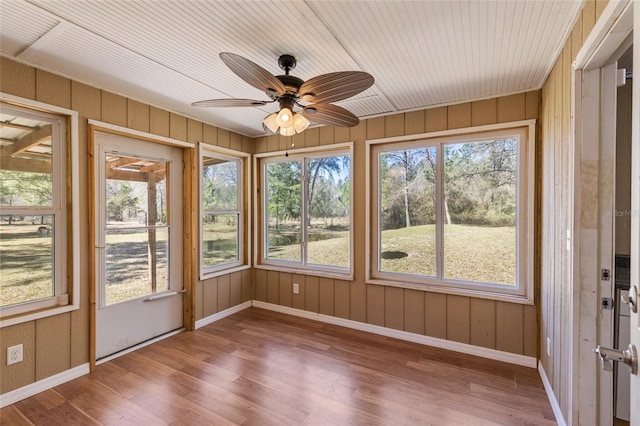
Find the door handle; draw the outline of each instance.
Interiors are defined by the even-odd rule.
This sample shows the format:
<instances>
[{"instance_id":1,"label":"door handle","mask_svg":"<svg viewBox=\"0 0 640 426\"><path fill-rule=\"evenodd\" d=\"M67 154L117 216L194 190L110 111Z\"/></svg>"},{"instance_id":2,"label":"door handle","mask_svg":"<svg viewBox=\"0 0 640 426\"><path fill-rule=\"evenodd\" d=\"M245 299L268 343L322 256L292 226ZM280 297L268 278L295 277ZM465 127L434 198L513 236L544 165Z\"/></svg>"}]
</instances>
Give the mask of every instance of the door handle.
<instances>
[{"instance_id":1,"label":"door handle","mask_svg":"<svg viewBox=\"0 0 640 426\"><path fill-rule=\"evenodd\" d=\"M637 287L635 286L631 286L629 292L628 296L624 296L622 297L622 301L630 306L630 308L633 313L637 313L638 309L638 294Z\"/></svg>"},{"instance_id":2,"label":"door handle","mask_svg":"<svg viewBox=\"0 0 640 426\"><path fill-rule=\"evenodd\" d=\"M162 293L155 294L147 297L143 299L142 300L146 302L151 301L153 301L173 296L187 292L186 291L186 289L182 289L181 291L174 291Z\"/></svg>"},{"instance_id":3,"label":"door handle","mask_svg":"<svg viewBox=\"0 0 640 426\"><path fill-rule=\"evenodd\" d=\"M619 350L597 346L594 350L599 356L602 368L606 371L612 371L613 367L612 362L622 362L630 368L631 374L635 375L637 373L638 365L638 357L636 349L633 344L629 344L628 349L624 350Z\"/></svg>"}]
</instances>

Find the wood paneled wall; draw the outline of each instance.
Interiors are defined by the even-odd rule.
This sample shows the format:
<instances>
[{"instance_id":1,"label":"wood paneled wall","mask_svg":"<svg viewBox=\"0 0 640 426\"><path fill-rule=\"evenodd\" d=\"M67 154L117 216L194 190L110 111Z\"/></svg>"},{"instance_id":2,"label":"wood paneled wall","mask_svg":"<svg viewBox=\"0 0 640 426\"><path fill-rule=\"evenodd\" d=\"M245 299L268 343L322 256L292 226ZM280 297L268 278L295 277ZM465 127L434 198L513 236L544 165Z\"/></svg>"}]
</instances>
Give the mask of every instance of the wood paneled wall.
<instances>
[{"instance_id":1,"label":"wood paneled wall","mask_svg":"<svg viewBox=\"0 0 640 426\"><path fill-rule=\"evenodd\" d=\"M587 1L554 67L543 88L540 118L541 184L539 195L541 206L541 227L540 334L540 361L546 373L565 420L569 420L571 411L570 390L572 385L571 352L574 315L571 311L573 290L570 278L572 265L570 257L572 253L566 249L567 231L571 229L572 196L570 175L571 147L571 103L572 93L571 78L573 61L608 1ZM548 349L547 336L552 341ZM547 356L547 350L552 354Z\"/></svg>"},{"instance_id":2,"label":"wood paneled wall","mask_svg":"<svg viewBox=\"0 0 640 426\"><path fill-rule=\"evenodd\" d=\"M355 260L353 282L344 280L255 269L255 298L261 301L405 331L533 357L537 357L538 339L536 306L518 304L392 287L365 284L365 220L358 220L352 224ZM354 142L353 172L354 176L354 216L360 218L365 215L365 140L380 138L538 118L540 91L534 91L515 95L364 120L355 128L340 128L324 127L310 129L291 138L276 135L256 139L256 153L288 149L294 144L296 149L350 141ZM292 294L292 282L300 283L300 294Z\"/></svg>"},{"instance_id":3,"label":"wood paneled wall","mask_svg":"<svg viewBox=\"0 0 640 426\"><path fill-rule=\"evenodd\" d=\"M0 393L5 393L85 363L89 362L90 329L89 316L89 235L88 176L87 125L88 118L157 135L195 143L201 141L250 153L253 146L250 139L203 123L37 69L1 57L0 62L0 91L17 96L77 111L79 115L79 176L73 176L80 182L80 200L74 200L80 207L80 309L69 313L45 318L0 329L0 352L2 356L0 367L1 386ZM195 319L251 299L251 273L244 271L201 282L197 280L197 272L194 264L192 274L195 280ZM6 367L6 347L23 342L24 348L24 362ZM197 232L197 227L193 227L191 232ZM194 246L191 251L196 254Z\"/></svg>"}]
</instances>

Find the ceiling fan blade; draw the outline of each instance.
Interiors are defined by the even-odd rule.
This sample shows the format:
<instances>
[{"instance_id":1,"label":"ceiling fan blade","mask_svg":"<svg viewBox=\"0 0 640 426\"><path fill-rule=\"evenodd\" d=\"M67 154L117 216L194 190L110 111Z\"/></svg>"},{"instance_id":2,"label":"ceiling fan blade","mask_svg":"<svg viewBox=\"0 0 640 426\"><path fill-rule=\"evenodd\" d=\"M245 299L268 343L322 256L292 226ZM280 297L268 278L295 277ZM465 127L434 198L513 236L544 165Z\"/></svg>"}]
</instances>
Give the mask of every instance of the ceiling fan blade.
<instances>
[{"instance_id":1,"label":"ceiling fan blade","mask_svg":"<svg viewBox=\"0 0 640 426\"><path fill-rule=\"evenodd\" d=\"M337 72L325 74L314 77L303 83L299 90L300 98L310 102L327 103L334 102L348 98L357 94L365 90L374 84L374 79L369 73L358 71L347 71L345 72Z\"/></svg>"},{"instance_id":2,"label":"ceiling fan blade","mask_svg":"<svg viewBox=\"0 0 640 426\"><path fill-rule=\"evenodd\" d=\"M235 54L227 52L223 52L219 54L222 60L232 71L246 82L264 92L273 93L279 96L283 95L287 91L282 82L272 74L260 66L245 58Z\"/></svg>"},{"instance_id":3,"label":"ceiling fan blade","mask_svg":"<svg viewBox=\"0 0 640 426\"><path fill-rule=\"evenodd\" d=\"M303 108L302 114L306 118L311 121L322 124L343 127L352 127L357 125L361 121L354 114L344 108L331 104L313 104Z\"/></svg>"},{"instance_id":4,"label":"ceiling fan blade","mask_svg":"<svg viewBox=\"0 0 640 426\"><path fill-rule=\"evenodd\" d=\"M227 98L229 99L218 99L204 100L191 103L192 106L203 107L244 107L261 106L269 103L268 101L245 99Z\"/></svg>"}]
</instances>

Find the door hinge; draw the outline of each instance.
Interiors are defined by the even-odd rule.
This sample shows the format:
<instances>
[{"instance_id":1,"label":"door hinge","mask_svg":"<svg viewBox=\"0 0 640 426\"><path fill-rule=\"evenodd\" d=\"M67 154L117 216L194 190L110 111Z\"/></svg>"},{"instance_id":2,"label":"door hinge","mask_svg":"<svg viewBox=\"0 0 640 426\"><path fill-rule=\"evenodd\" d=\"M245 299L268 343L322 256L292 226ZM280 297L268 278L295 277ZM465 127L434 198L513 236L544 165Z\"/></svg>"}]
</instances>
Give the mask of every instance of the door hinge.
<instances>
[{"instance_id":1,"label":"door hinge","mask_svg":"<svg viewBox=\"0 0 640 426\"><path fill-rule=\"evenodd\" d=\"M606 297L602 297L601 300L601 308L607 310L612 310L614 305L614 301L612 298Z\"/></svg>"},{"instance_id":2,"label":"door hinge","mask_svg":"<svg viewBox=\"0 0 640 426\"><path fill-rule=\"evenodd\" d=\"M605 281L609 281L611 276L611 272L610 269L606 269L604 268L602 269L601 270L601 280Z\"/></svg>"}]
</instances>

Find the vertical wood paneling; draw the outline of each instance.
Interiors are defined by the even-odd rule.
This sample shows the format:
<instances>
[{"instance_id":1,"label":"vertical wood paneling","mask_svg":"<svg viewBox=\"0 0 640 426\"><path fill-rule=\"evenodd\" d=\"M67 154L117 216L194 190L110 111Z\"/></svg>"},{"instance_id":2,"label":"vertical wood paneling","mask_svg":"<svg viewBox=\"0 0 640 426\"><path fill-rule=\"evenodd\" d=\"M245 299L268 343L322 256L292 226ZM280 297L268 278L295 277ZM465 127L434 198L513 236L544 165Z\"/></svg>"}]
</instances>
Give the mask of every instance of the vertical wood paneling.
<instances>
[{"instance_id":1,"label":"vertical wood paneling","mask_svg":"<svg viewBox=\"0 0 640 426\"><path fill-rule=\"evenodd\" d=\"M404 114L395 114L393 115L385 116L385 137L401 136L405 134L405 118Z\"/></svg>"},{"instance_id":2,"label":"vertical wood paneling","mask_svg":"<svg viewBox=\"0 0 640 426\"><path fill-rule=\"evenodd\" d=\"M306 276L304 285L305 289L304 291L305 303L305 309L311 312L320 312L320 298L319 281L319 277L315 276Z\"/></svg>"},{"instance_id":3,"label":"vertical wood paneling","mask_svg":"<svg viewBox=\"0 0 640 426\"><path fill-rule=\"evenodd\" d=\"M321 277L319 280L319 313L327 315L334 315L334 280L329 278Z\"/></svg>"},{"instance_id":4,"label":"vertical wood paneling","mask_svg":"<svg viewBox=\"0 0 640 426\"><path fill-rule=\"evenodd\" d=\"M335 142L338 143L347 142L352 140L350 137L350 128L346 127L336 127L334 133Z\"/></svg>"},{"instance_id":5,"label":"vertical wood paneling","mask_svg":"<svg viewBox=\"0 0 640 426\"><path fill-rule=\"evenodd\" d=\"M439 107L437 108L427 109L425 112L425 132L432 132L444 130L448 128L448 107Z\"/></svg>"},{"instance_id":6,"label":"vertical wood paneling","mask_svg":"<svg viewBox=\"0 0 640 426\"><path fill-rule=\"evenodd\" d=\"M468 297L457 296L453 295L446 295L447 323L446 339L464 343L470 343L470 301Z\"/></svg>"},{"instance_id":7,"label":"vertical wood paneling","mask_svg":"<svg viewBox=\"0 0 640 426\"><path fill-rule=\"evenodd\" d=\"M523 354L523 319L524 321L523 305L503 302L496 302L496 349L508 352L519 354Z\"/></svg>"},{"instance_id":8,"label":"vertical wood paneling","mask_svg":"<svg viewBox=\"0 0 640 426\"><path fill-rule=\"evenodd\" d=\"M263 153L267 152L267 138L265 137L261 137L254 140L254 153Z\"/></svg>"},{"instance_id":9,"label":"vertical wood paneling","mask_svg":"<svg viewBox=\"0 0 640 426\"><path fill-rule=\"evenodd\" d=\"M204 128L203 123L197 121L192 119L187 119L187 136L186 141L192 143L196 144L203 141L203 136Z\"/></svg>"},{"instance_id":10,"label":"vertical wood paneling","mask_svg":"<svg viewBox=\"0 0 640 426\"><path fill-rule=\"evenodd\" d=\"M425 335L445 339L447 338L447 296L444 294L425 292Z\"/></svg>"},{"instance_id":11,"label":"vertical wood paneling","mask_svg":"<svg viewBox=\"0 0 640 426\"><path fill-rule=\"evenodd\" d=\"M218 296L217 311L219 312L224 310L230 307L230 279L229 275L222 275L217 278Z\"/></svg>"},{"instance_id":12,"label":"vertical wood paneling","mask_svg":"<svg viewBox=\"0 0 640 426\"><path fill-rule=\"evenodd\" d=\"M367 131L366 138L369 139L376 139L385 137L385 117L379 117L366 120L366 127Z\"/></svg>"},{"instance_id":13,"label":"vertical wood paneling","mask_svg":"<svg viewBox=\"0 0 640 426\"><path fill-rule=\"evenodd\" d=\"M534 119L538 118L539 110L539 105L540 91L533 91L525 93L525 119Z\"/></svg>"},{"instance_id":14,"label":"vertical wood paneling","mask_svg":"<svg viewBox=\"0 0 640 426\"><path fill-rule=\"evenodd\" d=\"M354 221L351 225L353 242L364 241L366 237L365 221L357 218L363 218L365 214L366 196L366 182L367 178L365 168L358 165L363 163L362 159L366 156L366 151L364 142L367 136L367 127L365 123L361 121L357 126L350 128L350 135L349 140L354 141L354 157L352 161L353 185L353 191L352 198L354 202ZM354 243L353 248L354 251L353 256L354 281L350 283L350 292L349 296L350 308L350 319L355 321L366 322L367 314L367 299L366 297L367 287L365 283L365 251L362 246Z\"/></svg>"},{"instance_id":15,"label":"vertical wood paneling","mask_svg":"<svg viewBox=\"0 0 640 426\"><path fill-rule=\"evenodd\" d=\"M160 136L169 137L170 133L169 129L170 125L169 118L171 113L154 107L150 107L150 132Z\"/></svg>"},{"instance_id":16,"label":"vertical wood paneling","mask_svg":"<svg viewBox=\"0 0 640 426\"><path fill-rule=\"evenodd\" d=\"M255 274L254 270L245 269L241 272L242 278L242 286L241 301L244 302L254 299L254 294L252 290L254 288L253 283L253 277Z\"/></svg>"},{"instance_id":17,"label":"vertical wood paneling","mask_svg":"<svg viewBox=\"0 0 640 426\"><path fill-rule=\"evenodd\" d=\"M367 323L382 326L384 326L385 322L384 316L385 312L384 308L385 302L384 295L385 297L385 287L376 285L369 285L367 289Z\"/></svg>"},{"instance_id":18,"label":"vertical wood paneling","mask_svg":"<svg viewBox=\"0 0 640 426\"><path fill-rule=\"evenodd\" d=\"M104 91L102 93L102 115L101 120L108 123L120 126L126 127L127 123L127 98Z\"/></svg>"},{"instance_id":19,"label":"vertical wood paneling","mask_svg":"<svg viewBox=\"0 0 640 426\"><path fill-rule=\"evenodd\" d=\"M493 349L496 347L496 302L491 300L483 299L470 299L470 344Z\"/></svg>"},{"instance_id":20,"label":"vertical wood paneling","mask_svg":"<svg viewBox=\"0 0 640 426\"><path fill-rule=\"evenodd\" d=\"M524 332L523 353L525 356L536 357L539 355L537 345L539 332L536 306L530 305L526 305L524 308Z\"/></svg>"},{"instance_id":21,"label":"vertical wood paneling","mask_svg":"<svg viewBox=\"0 0 640 426\"><path fill-rule=\"evenodd\" d=\"M204 297L203 304L203 317L207 317L212 315L218 312L218 291L217 278L212 278L204 281L203 296Z\"/></svg>"},{"instance_id":22,"label":"vertical wood paneling","mask_svg":"<svg viewBox=\"0 0 640 426\"><path fill-rule=\"evenodd\" d=\"M36 375L36 358L35 354L36 336L36 322L34 321L6 327L0 329L0 378L0 393L2 394L34 382ZM23 362L7 366L7 347L13 346L21 343L23 344Z\"/></svg>"},{"instance_id":23,"label":"vertical wood paneling","mask_svg":"<svg viewBox=\"0 0 640 426\"><path fill-rule=\"evenodd\" d=\"M217 145L218 143L218 128L208 124L204 124L203 129L202 141L212 145Z\"/></svg>"},{"instance_id":24,"label":"vertical wood paneling","mask_svg":"<svg viewBox=\"0 0 640 426\"><path fill-rule=\"evenodd\" d=\"M36 380L41 380L55 374L63 372L67 370L71 367L70 362L71 338L70 327L71 323L69 314L64 314L37 320L35 329L36 335L35 353L36 369Z\"/></svg>"},{"instance_id":25,"label":"vertical wood paneling","mask_svg":"<svg viewBox=\"0 0 640 426\"><path fill-rule=\"evenodd\" d=\"M330 145L335 143L335 135L333 126L323 126L319 128L319 145ZM288 147L290 148L290 144Z\"/></svg>"},{"instance_id":26,"label":"vertical wood paneling","mask_svg":"<svg viewBox=\"0 0 640 426\"><path fill-rule=\"evenodd\" d=\"M276 304L279 303L279 294L280 290L279 273L276 271L267 271L267 302Z\"/></svg>"},{"instance_id":27,"label":"vertical wood paneling","mask_svg":"<svg viewBox=\"0 0 640 426\"><path fill-rule=\"evenodd\" d=\"M271 135L266 137L266 151L269 152L274 152L279 150L279 135Z\"/></svg>"},{"instance_id":28,"label":"vertical wood paneling","mask_svg":"<svg viewBox=\"0 0 640 426\"><path fill-rule=\"evenodd\" d=\"M473 102L471 104L471 120L472 126L477 126L497 123L497 99L491 99Z\"/></svg>"},{"instance_id":29,"label":"vertical wood paneling","mask_svg":"<svg viewBox=\"0 0 640 426\"><path fill-rule=\"evenodd\" d=\"M462 128L471 126L471 103L461 103L463 104L452 105L448 107L447 119L448 123L448 128L451 129Z\"/></svg>"},{"instance_id":30,"label":"vertical wood paneling","mask_svg":"<svg viewBox=\"0 0 640 426\"><path fill-rule=\"evenodd\" d=\"M3 57L0 57L1 76L0 81L0 91L17 96L29 99L35 99L36 95L36 70L31 67L15 62Z\"/></svg>"},{"instance_id":31,"label":"vertical wood paneling","mask_svg":"<svg viewBox=\"0 0 640 426\"><path fill-rule=\"evenodd\" d=\"M305 137L304 131L303 133L298 133L293 136L291 140L292 148L297 148L295 149L307 147L306 146Z\"/></svg>"},{"instance_id":32,"label":"vertical wood paneling","mask_svg":"<svg viewBox=\"0 0 640 426\"><path fill-rule=\"evenodd\" d=\"M185 141L187 140L187 118L170 112L169 119L169 125L170 137L178 140Z\"/></svg>"},{"instance_id":33,"label":"vertical wood paneling","mask_svg":"<svg viewBox=\"0 0 640 426\"><path fill-rule=\"evenodd\" d=\"M279 304L285 306L292 307L292 275L289 273L281 272L279 275Z\"/></svg>"},{"instance_id":34,"label":"vertical wood paneling","mask_svg":"<svg viewBox=\"0 0 640 426\"><path fill-rule=\"evenodd\" d=\"M404 289L396 287L385 287L384 295L385 299L384 306L384 315L385 327L401 330L404 330Z\"/></svg>"},{"instance_id":35,"label":"vertical wood paneling","mask_svg":"<svg viewBox=\"0 0 640 426\"><path fill-rule=\"evenodd\" d=\"M310 128L306 130L302 133L305 135L305 146L307 147L318 146L319 144L319 139L320 135L319 128L315 127L316 128Z\"/></svg>"},{"instance_id":36,"label":"vertical wood paneling","mask_svg":"<svg viewBox=\"0 0 640 426\"><path fill-rule=\"evenodd\" d=\"M299 294L292 294L292 307L298 309L305 309L306 287L306 275L294 274L292 276L292 285L296 282L299 286Z\"/></svg>"},{"instance_id":37,"label":"vertical wood paneling","mask_svg":"<svg viewBox=\"0 0 640 426\"><path fill-rule=\"evenodd\" d=\"M235 133L230 133L229 145L229 149L230 148L237 151L242 151L242 144L243 136L240 135Z\"/></svg>"},{"instance_id":38,"label":"vertical wood paneling","mask_svg":"<svg viewBox=\"0 0 640 426\"><path fill-rule=\"evenodd\" d=\"M254 283L255 293L256 300L267 302L267 270L257 269L255 271L255 279Z\"/></svg>"},{"instance_id":39,"label":"vertical wood paneling","mask_svg":"<svg viewBox=\"0 0 640 426\"><path fill-rule=\"evenodd\" d=\"M404 114L405 121L404 126L405 132L407 135L412 134L420 134L425 132L425 110L421 110L415 111L408 112Z\"/></svg>"},{"instance_id":40,"label":"vertical wood paneling","mask_svg":"<svg viewBox=\"0 0 640 426\"><path fill-rule=\"evenodd\" d=\"M230 286L230 306L236 306L242 302L242 271L238 271L233 273L229 274Z\"/></svg>"},{"instance_id":41,"label":"vertical wood paneling","mask_svg":"<svg viewBox=\"0 0 640 426\"><path fill-rule=\"evenodd\" d=\"M195 284L194 298L195 302L195 319L198 320L204 318L204 302L205 298L204 289L204 282L198 279Z\"/></svg>"},{"instance_id":42,"label":"vertical wood paneling","mask_svg":"<svg viewBox=\"0 0 640 426\"><path fill-rule=\"evenodd\" d=\"M150 107L146 105L139 102L128 99L127 102L127 127L133 129L145 132L150 132Z\"/></svg>"},{"instance_id":43,"label":"vertical wood paneling","mask_svg":"<svg viewBox=\"0 0 640 426\"><path fill-rule=\"evenodd\" d=\"M227 130L218 128L218 138L217 145L226 148L230 148L230 132Z\"/></svg>"},{"instance_id":44,"label":"vertical wood paneling","mask_svg":"<svg viewBox=\"0 0 640 426\"><path fill-rule=\"evenodd\" d=\"M501 123L522 120L525 118L526 99L524 93L498 98L498 122Z\"/></svg>"},{"instance_id":45,"label":"vertical wood paneling","mask_svg":"<svg viewBox=\"0 0 640 426\"><path fill-rule=\"evenodd\" d=\"M70 108L71 102L71 82L66 78L40 70L36 70L36 99L37 101L65 108Z\"/></svg>"},{"instance_id":46,"label":"vertical wood paneling","mask_svg":"<svg viewBox=\"0 0 640 426\"><path fill-rule=\"evenodd\" d=\"M341 318L348 319L350 318L350 282L343 280L335 280L334 283L335 302L334 304L335 310L334 315Z\"/></svg>"},{"instance_id":47,"label":"vertical wood paneling","mask_svg":"<svg viewBox=\"0 0 640 426\"><path fill-rule=\"evenodd\" d=\"M582 44L585 41L592 29L595 24L596 18L596 0L587 0L583 6L582 15L582 33L583 37Z\"/></svg>"},{"instance_id":48,"label":"vertical wood paneling","mask_svg":"<svg viewBox=\"0 0 640 426\"><path fill-rule=\"evenodd\" d=\"M418 290L404 289L404 331L424 335L425 317L425 301L424 292Z\"/></svg>"}]
</instances>

